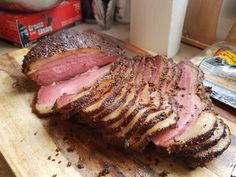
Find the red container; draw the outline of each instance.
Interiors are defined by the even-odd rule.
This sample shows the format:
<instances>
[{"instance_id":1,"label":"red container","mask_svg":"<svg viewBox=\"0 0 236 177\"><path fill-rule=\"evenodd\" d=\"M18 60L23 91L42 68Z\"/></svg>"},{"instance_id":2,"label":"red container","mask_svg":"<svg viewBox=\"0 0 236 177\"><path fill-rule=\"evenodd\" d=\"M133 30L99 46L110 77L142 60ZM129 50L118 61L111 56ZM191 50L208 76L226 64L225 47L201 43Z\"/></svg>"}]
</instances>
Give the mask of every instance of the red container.
<instances>
[{"instance_id":1,"label":"red container","mask_svg":"<svg viewBox=\"0 0 236 177\"><path fill-rule=\"evenodd\" d=\"M6 12L4 11L0 12L0 38L4 39L13 43L18 46L25 47L37 42L38 39L45 35L53 32L65 27L73 24L81 20L81 11L80 0L68 0L64 1L56 7L52 9L40 12L23 14L19 13Z\"/></svg>"}]
</instances>

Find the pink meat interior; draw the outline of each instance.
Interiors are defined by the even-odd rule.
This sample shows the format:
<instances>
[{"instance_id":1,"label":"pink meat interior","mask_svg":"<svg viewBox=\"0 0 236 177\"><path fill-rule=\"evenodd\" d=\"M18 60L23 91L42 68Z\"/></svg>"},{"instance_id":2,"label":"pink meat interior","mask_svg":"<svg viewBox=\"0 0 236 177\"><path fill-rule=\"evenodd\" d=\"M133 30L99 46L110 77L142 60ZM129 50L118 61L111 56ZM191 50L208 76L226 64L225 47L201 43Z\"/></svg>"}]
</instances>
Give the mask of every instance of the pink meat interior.
<instances>
[{"instance_id":1,"label":"pink meat interior","mask_svg":"<svg viewBox=\"0 0 236 177\"><path fill-rule=\"evenodd\" d=\"M39 67L36 71L30 74L31 79L35 81L36 81L38 85L48 85L54 83L52 82L56 82L68 79L78 74L83 73L95 66L103 66L114 61L119 57L115 56L105 56L101 52L97 53L74 53L70 55L64 56L55 60L53 60L47 63L40 66Z\"/></svg>"},{"instance_id":2,"label":"pink meat interior","mask_svg":"<svg viewBox=\"0 0 236 177\"><path fill-rule=\"evenodd\" d=\"M179 105L180 105L178 109L179 120L177 122L177 126L176 128L168 129L165 131L163 131L152 139L153 143L157 145L165 146L169 139L170 140L184 133L189 124L190 123L196 120L203 109L201 106L201 100L196 95L195 84L197 83L196 79L198 78L198 74L197 70L194 70L188 65L183 62L182 61L179 65L179 66L182 71L182 75L178 84L181 89L177 92L177 94L175 98Z\"/></svg>"},{"instance_id":3,"label":"pink meat interior","mask_svg":"<svg viewBox=\"0 0 236 177\"><path fill-rule=\"evenodd\" d=\"M87 87L93 83L98 79L102 77L110 71L110 65L107 65L103 67L98 69L98 68L91 70L87 71L87 72L77 76L69 80L59 82L55 84L52 84L48 86L42 86L38 92L37 98L37 104L54 105L55 102L60 96L68 94L74 94L78 92L82 89L86 87Z\"/></svg>"}]
</instances>

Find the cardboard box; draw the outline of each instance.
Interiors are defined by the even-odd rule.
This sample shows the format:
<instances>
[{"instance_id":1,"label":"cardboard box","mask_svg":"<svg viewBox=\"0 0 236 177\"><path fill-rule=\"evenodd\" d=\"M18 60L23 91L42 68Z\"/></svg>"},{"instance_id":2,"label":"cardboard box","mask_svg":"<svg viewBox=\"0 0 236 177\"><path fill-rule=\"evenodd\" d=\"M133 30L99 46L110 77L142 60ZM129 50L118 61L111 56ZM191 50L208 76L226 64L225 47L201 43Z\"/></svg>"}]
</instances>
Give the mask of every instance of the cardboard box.
<instances>
[{"instance_id":1,"label":"cardboard box","mask_svg":"<svg viewBox=\"0 0 236 177\"><path fill-rule=\"evenodd\" d=\"M80 0L68 0L64 1L56 7L52 9L40 12L34 13L24 13L26 14L1 11L0 14L0 38L4 39L18 46L25 47L29 46L36 42L41 37L58 30L65 27L73 24L81 20L81 11Z\"/></svg>"}]
</instances>

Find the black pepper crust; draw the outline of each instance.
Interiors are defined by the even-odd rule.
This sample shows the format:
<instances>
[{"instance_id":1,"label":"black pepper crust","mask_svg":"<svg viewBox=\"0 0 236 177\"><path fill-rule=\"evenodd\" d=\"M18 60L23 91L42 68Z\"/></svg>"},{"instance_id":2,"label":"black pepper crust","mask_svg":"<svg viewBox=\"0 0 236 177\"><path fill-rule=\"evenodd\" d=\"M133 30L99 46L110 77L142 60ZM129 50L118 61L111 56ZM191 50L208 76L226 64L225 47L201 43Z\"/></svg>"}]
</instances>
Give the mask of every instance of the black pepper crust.
<instances>
[{"instance_id":1,"label":"black pepper crust","mask_svg":"<svg viewBox=\"0 0 236 177\"><path fill-rule=\"evenodd\" d=\"M82 110L80 113L81 116L89 116L94 118L92 119L99 119L106 116L110 112L114 111L114 110L113 106L112 109L108 109L107 107L112 105L112 103L116 101L119 102L117 103L124 101L125 96L122 90L126 89L130 80L133 76L132 71L133 73L133 68L132 68L134 64L133 59L128 66L127 64L126 72L123 74L125 75L124 78L122 76L122 80L120 80L118 84L114 85L114 86L111 91L112 92L109 92L98 100L97 102L93 103L94 104L95 104L101 99L106 96L107 97L103 102L96 110L88 112L85 111L87 110ZM123 97L119 100L118 101L116 100L121 96ZM125 93L127 93L126 91Z\"/></svg>"},{"instance_id":2,"label":"black pepper crust","mask_svg":"<svg viewBox=\"0 0 236 177\"><path fill-rule=\"evenodd\" d=\"M125 93L123 98L121 98L121 100L114 104L112 108L113 111L123 104L127 103L125 101L125 100L130 93L134 91L135 92L134 96L135 95L131 100L125 107L118 116L114 118L111 120L107 121L103 120L103 117L109 114L110 110L104 112L104 114L99 115L99 119L103 125L105 128L106 126L106 131L110 133L114 133L118 131L120 128L120 126L119 126L116 128L109 128L109 124L110 125L114 123L115 123L121 119L123 119L123 115L128 111L131 106L132 105L134 104L137 97L137 91L135 87L134 89L134 83L139 72L138 68L142 65L142 58L140 57L136 57L134 58L135 64L133 68L133 71L130 82L124 84L126 85L125 87L127 88L126 93Z\"/></svg>"},{"instance_id":3,"label":"black pepper crust","mask_svg":"<svg viewBox=\"0 0 236 177\"><path fill-rule=\"evenodd\" d=\"M139 139L140 137L141 136L137 135L140 129L143 130L144 126L143 127L145 119L147 118L149 114L159 111L160 107L161 103L162 105L162 101L160 98L160 103L158 107L153 105L155 105L155 102L154 104L146 105L149 107L139 118L132 128L125 134L125 138L130 145L133 143L130 143L130 138L131 140L135 139ZM163 59L164 66L162 66L162 70L163 69L160 77L159 80L160 83L158 87L157 88L155 84L151 84L151 86L150 85L150 80L153 73L154 75L155 67L155 59L151 58L153 59L148 61L148 62L152 62L153 66L154 66L152 71L151 69L151 73L149 78L150 79L145 82L143 88L146 85L150 86L149 88L149 92L151 90L159 90L162 84L161 84L164 80L163 78L165 74L166 76L167 70L167 61L166 63ZM154 87L156 88L154 89L150 89L150 87ZM134 134L135 138L133 136ZM138 110L139 111L142 109ZM149 93L150 95L150 92Z\"/></svg>"},{"instance_id":4,"label":"black pepper crust","mask_svg":"<svg viewBox=\"0 0 236 177\"><path fill-rule=\"evenodd\" d=\"M105 76L98 80L95 84L85 91L85 93L80 97L64 106L60 108L59 109L56 103L54 107L55 111L61 113L63 118L68 118L73 115L78 113L85 107L90 105L100 99L101 97L112 89L112 87L119 83L119 82L123 77L123 76L119 74L125 72L126 67L129 63L129 59L122 59L122 62L121 60L114 62L111 71Z\"/></svg>"},{"instance_id":5,"label":"black pepper crust","mask_svg":"<svg viewBox=\"0 0 236 177\"><path fill-rule=\"evenodd\" d=\"M51 35L47 36L46 36L41 40L39 41L37 45L30 49L30 50L24 57L23 63L22 66L22 72L26 74L29 68L30 64L39 60L52 56L56 54L60 54L66 51L68 51L83 48L91 48L98 49L107 55L115 55L124 56L125 54L124 50L118 45L103 36L92 31L87 31L79 33L76 32L71 30L61 30Z\"/></svg>"},{"instance_id":6,"label":"black pepper crust","mask_svg":"<svg viewBox=\"0 0 236 177\"><path fill-rule=\"evenodd\" d=\"M142 88L143 83L142 79L144 75L142 74L144 73L146 64L145 63L145 58L139 57L134 57L137 59L141 59L140 66L139 70L136 71L134 79L132 83L130 84L134 84L135 89L135 100L131 100L126 106L124 110L122 110L122 114L119 114L121 115L117 117L124 119L123 120L119 125L119 126L112 131L110 132L115 133L117 133L121 131L121 129L125 128L129 123L141 109L145 107L145 105L137 105L136 109L127 117L124 117L124 113L128 112L129 108L130 108L134 105L135 105L137 100L136 99L138 98L138 94L142 92L143 86ZM115 120L119 120L121 119L116 119L115 117ZM116 136L115 134L114 136Z\"/></svg>"},{"instance_id":7,"label":"black pepper crust","mask_svg":"<svg viewBox=\"0 0 236 177\"><path fill-rule=\"evenodd\" d=\"M190 146L195 145L203 143L203 142L211 137L214 131L217 126L217 122L216 120L212 128L205 133L206 134L201 134L191 139L190 139L186 142L182 144L174 145L170 147L169 148L169 153L177 152L175 153L177 153L181 151L181 149L182 149L186 147L192 147Z\"/></svg>"},{"instance_id":8,"label":"black pepper crust","mask_svg":"<svg viewBox=\"0 0 236 177\"><path fill-rule=\"evenodd\" d=\"M226 145L223 147L221 147L215 151L208 153L204 156L199 156L196 154L195 154L191 156L180 156L179 158L183 160L186 164L188 167L193 169L199 166L203 167L208 162L220 155L228 148L231 142L230 138L231 134L229 127L226 124L225 126L225 132L226 132L224 136L218 141L220 144L220 141L225 141ZM209 150L207 149L199 152L206 152ZM217 146L218 143L211 147L209 147L209 149L215 146Z\"/></svg>"},{"instance_id":9,"label":"black pepper crust","mask_svg":"<svg viewBox=\"0 0 236 177\"><path fill-rule=\"evenodd\" d=\"M137 141L141 140L141 136L150 128L159 122L162 121L168 117L165 112L165 110L162 110L163 102L162 96L168 94L166 93L162 93L163 95L158 95L160 96L159 101L159 106L154 109L150 109L148 114L145 115L145 112L141 119L135 124L131 130L132 133L133 132L132 136L133 135L135 131L135 136L132 137L130 136L127 137L132 139L130 141L132 145L135 142L139 142ZM161 65L162 71L159 78L159 83L157 86L153 83L150 85L154 88L151 88L148 90L152 92L154 89L154 92L159 91L161 92L162 87L164 86L164 82L168 82L168 84L170 80L166 77L169 69L168 67L168 63L166 59L163 59L162 57L160 58L163 62L162 61L163 65L162 67ZM151 113L158 112L161 111L158 115L153 118L147 123L145 123L145 121L146 117ZM155 63L155 58L154 61L151 61ZM150 80L149 83L151 82ZM169 101L168 102L169 104ZM171 106L170 107L171 109ZM171 111L172 113L172 110Z\"/></svg>"},{"instance_id":10,"label":"black pepper crust","mask_svg":"<svg viewBox=\"0 0 236 177\"><path fill-rule=\"evenodd\" d=\"M151 131L146 134L146 132L160 122L167 119L171 116L173 120L178 120L178 114L175 114L180 107L175 100L176 92L183 88L178 84L182 73L179 67L171 59L167 65L165 57L164 60L164 66L159 78L160 86L156 87L154 83L150 83L149 80L157 67L155 67L154 57L149 57L145 58L141 57L137 57L132 60L120 60L114 63L112 67L112 72L96 83L90 91L85 95L77 100L69 106L75 113L79 113L80 118L83 117L86 123L93 127L98 127L98 132L104 135L105 139L109 140L114 145L129 149L142 150L151 142L152 138L161 132L176 127L176 123L171 122L169 126L155 128L155 130ZM195 165L201 165L223 152L228 146L218 152L208 155L205 157L195 157L194 155L198 152L206 150L219 142L220 138L208 143L201 145L205 141L211 137L213 132L217 126L217 121L214 122L216 123L203 134L198 134L191 139L180 144L172 144L165 149L170 151L171 154L174 149L182 159L183 158L194 161L199 160L199 162ZM191 65L192 69L196 69L197 75L194 83L195 89L194 94L198 96L206 107L204 111L209 111L212 105L202 83L203 78L203 74L200 69L188 63L185 63ZM160 103L156 105L151 102L154 100L144 104L140 104L139 100L139 96L147 85L150 86L150 93L155 92L161 93L159 97ZM82 108L95 104L106 94L108 94L104 102L95 111L89 112L83 112ZM108 121L103 120L104 117L114 111L123 104L126 104L118 116ZM145 109L136 120L135 125L126 130L126 133L122 132L142 109ZM145 122L145 119L151 114L156 112L160 113L149 121ZM192 146L197 147L190 151L193 153L187 155L183 153L183 149L191 149ZM105 80L114 80L105 86L99 87ZM146 64L149 62L154 62L153 68L147 71L149 65ZM135 94L129 102L125 100L131 93ZM122 75L120 71L131 73L129 77ZM130 115L124 116L133 106L135 106ZM130 66L131 61L133 66L137 66L131 70L127 70ZM144 73L149 73L150 75L149 79L146 78ZM167 78L168 71L173 71ZM64 109L61 113L68 111ZM166 96L162 94L166 92ZM107 106L111 106L107 110ZM119 84L116 83L120 80ZM219 137L223 138L223 135Z\"/></svg>"},{"instance_id":11,"label":"black pepper crust","mask_svg":"<svg viewBox=\"0 0 236 177\"><path fill-rule=\"evenodd\" d=\"M203 111L207 111L212 105L211 101L210 101L209 97L205 91L204 87L202 83L203 77L204 77L203 73L199 68L188 62L185 63L188 65L197 72L197 76L195 84L194 83L195 89L195 94L200 98L202 102L201 104L203 104L205 108ZM215 129L217 125L217 121L215 120L214 126L208 131L204 134L197 135L197 136L192 139L189 139L189 141L178 144L169 145L168 150L169 153L179 153L182 149L196 145L201 143L210 137ZM180 86L177 86L177 89L181 89ZM179 105L179 109L181 106L183 105Z\"/></svg>"},{"instance_id":12,"label":"black pepper crust","mask_svg":"<svg viewBox=\"0 0 236 177\"><path fill-rule=\"evenodd\" d=\"M216 125L215 131L216 131L222 127L224 127L222 133L218 135L214 135L214 131L212 135L213 136L217 136L212 140L210 139L211 137L202 142L200 142L191 146L183 147L182 149L178 149L175 153L180 154L183 156L191 156L197 153L198 152L209 149L211 147L217 144L220 139L226 135L225 126L226 126L220 118L217 122L217 127Z\"/></svg>"}]
</instances>

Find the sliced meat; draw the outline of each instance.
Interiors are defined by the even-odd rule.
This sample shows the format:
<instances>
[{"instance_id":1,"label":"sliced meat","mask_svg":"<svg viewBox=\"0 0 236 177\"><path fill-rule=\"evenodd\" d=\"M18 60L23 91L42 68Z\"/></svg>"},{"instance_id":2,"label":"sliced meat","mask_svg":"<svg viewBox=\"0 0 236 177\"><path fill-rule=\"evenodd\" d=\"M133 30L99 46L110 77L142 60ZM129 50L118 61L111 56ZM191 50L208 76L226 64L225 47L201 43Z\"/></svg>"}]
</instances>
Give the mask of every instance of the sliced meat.
<instances>
[{"instance_id":1,"label":"sliced meat","mask_svg":"<svg viewBox=\"0 0 236 177\"><path fill-rule=\"evenodd\" d=\"M170 153L174 153L178 152L184 148L189 146L199 144L203 142L209 138L210 137L211 137L217 125L217 119L214 113L205 111L203 111L199 116L199 118L194 121L192 121L186 129L184 133L179 136L176 137L172 140L168 141L169 142L164 145L167 147L167 151Z\"/></svg>"},{"instance_id":2,"label":"sliced meat","mask_svg":"<svg viewBox=\"0 0 236 177\"><path fill-rule=\"evenodd\" d=\"M74 76L81 73L85 72L93 67L98 66L102 66L112 62L116 60L121 57L124 57L124 51L118 46L112 42L106 39L102 36L93 32L87 32L77 33L73 31L66 30L62 30L50 36L43 38L36 46L32 48L24 58L22 68L23 66L23 72L33 80L39 85L48 85L58 81L64 80Z\"/></svg>"},{"instance_id":3,"label":"sliced meat","mask_svg":"<svg viewBox=\"0 0 236 177\"><path fill-rule=\"evenodd\" d=\"M126 96L129 95L131 90L133 90L134 85L136 86L135 82L137 82L142 76L143 78L143 74L145 67L145 63L143 59L139 57L136 58L134 58L135 63L132 68L134 73L131 74L131 77L129 77L130 82L124 81L126 82L120 82L119 85L123 85L121 93L116 101L114 99L114 106L112 103L105 109L101 112L92 116L94 118L99 121L97 122L105 127L106 127L110 124L116 122L121 118L123 118L123 116L113 117L109 117L110 113L111 113L114 111L112 110L119 109L123 103L124 105L127 100L126 101ZM130 73L126 71L126 74L130 75L128 74ZM107 132L109 128L106 128L106 130Z\"/></svg>"},{"instance_id":4,"label":"sliced meat","mask_svg":"<svg viewBox=\"0 0 236 177\"><path fill-rule=\"evenodd\" d=\"M219 140L217 144L213 146L206 150L201 151L197 153L192 156L189 156L183 157L184 161L187 165L188 166L192 168L195 168L199 166L203 166L208 162L220 155L227 149L230 144L231 140L231 134L228 126L226 124L225 127L225 136L224 136Z\"/></svg>"},{"instance_id":5,"label":"sliced meat","mask_svg":"<svg viewBox=\"0 0 236 177\"><path fill-rule=\"evenodd\" d=\"M217 126L210 137L211 138L209 138L202 142L196 143L193 144L195 145L192 145L178 149L178 151L173 152L177 154L182 154L184 156L188 156L194 154L195 154L200 151L205 150L217 144L220 139L225 135L225 126L222 120L221 119L217 119Z\"/></svg>"},{"instance_id":6,"label":"sliced meat","mask_svg":"<svg viewBox=\"0 0 236 177\"><path fill-rule=\"evenodd\" d=\"M131 100L132 105L131 105L127 103L126 104L129 108L130 109L125 109L125 115L122 110L121 112L121 116L119 116L123 118L116 122L112 125L110 126L116 131L113 131L115 137L119 139L125 139L126 146L128 138L136 131L134 130L138 128L137 124L143 120L147 116L158 108L153 101L150 95L149 90L149 83L152 78L155 74L158 78L162 73L162 69L158 70L159 74L159 76L157 76L156 71L157 73L157 64L156 60L158 60L161 58L155 59L158 57L153 57L151 58L147 58L143 59L144 65L143 70L144 71L140 70L140 77L136 77L136 86L141 88L137 90L139 90L135 101ZM161 64L161 62L158 63ZM160 104L159 102L158 105ZM115 114L117 113L116 111Z\"/></svg>"},{"instance_id":7,"label":"sliced meat","mask_svg":"<svg viewBox=\"0 0 236 177\"><path fill-rule=\"evenodd\" d=\"M133 69L139 65L139 62L137 63L130 62L130 64L127 68L125 73L123 73L123 76L119 83L114 85L111 90L102 96L101 98L87 106L84 107L79 113L80 116L86 118L91 122L97 126L102 124L101 119L108 114L113 111L114 107L113 105L117 102L118 105L125 101L125 96L128 88L129 82L133 77Z\"/></svg>"},{"instance_id":8,"label":"sliced meat","mask_svg":"<svg viewBox=\"0 0 236 177\"><path fill-rule=\"evenodd\" d=\"M39 90L37 94L37 101L35 105L35 109L38 114L46 114L54 112L53 107L57 99L64 94L73 94L77 93L81 90L86 88L92 85L95 81L104 76L110 71L110 65L108 65L103 67L98 69L98 68L91 70L88 71L69 80L63 81L49 85L50 86L42 86Z\"/></svg>"},{"instance_id":9,"label":"sliced meat","mask_svg":"<svg viewBox=\"0 0 236 177\"><path fill-rule=\"evenodd\" d=\"M158 111L154 112L145 118L139 126L136 133L132 137L129 141L129 145L130 144L136 149L142 150L151 140L151 138L167 128L174 127L178 119L178 117L176 109L176 104L174 99L172 99L173 94L173 90L174 90L180 78L181 73L178 67L174 64L172 59L168 59L168 71L166 75L165 76L165 80L161 80L159 86L159 91L161 96L160 99L162 100L159 108ZM166 123L170 123L169 125Z\"/></svg>"},{"instance_id":10,"label":"sliced meat","mask_svg":"<svg viewBox=\"0 0 236 177\"><path fill-rule=\"evenodd\" d=\"M122 131L118 132L119 133L115 135L119 137L124 137L127 141L129 138L135 131L138 127L138 123L139 125L145 117L149 114L158 109L158 108L152 100L152 99L149 92L149 84L151 79L156 72L156 67L154 71L153 70L153 69L155 65L151 62L155 62L155 59L150 59L143 60L145 63L143 69L143 74L136 80L139 84L138 87L142 87L138 93L137 99L132 107L131 111L123 118L123 123L120 124L121 128L122 126ZM163 72L167 71L163 69ZM162 72L160 72L160 76L161 74Z\"/></svg>"},{"instance_id":11,"label":"sliced meat","mask_svg":"<svg viewBox=\"0 0 236 177\"><path fill-rule=\"evenodd\" d=\"M78 113L82 109L87 106L97 101L105 94L111 91L111 89L115 86L119 84L119 82L126 76L124 75L120 74L125 72L130 62L129 59L123 59L125 60L119 61L114 63L112 69L109 74L106 75L106 76L99 80L88 89L84 91L79 92L75 94L69 94L61 96L56 102L55 107L55 109L65 117L69 117L73 115Z\"/></svg>"},{"instance_id":12,"label":"sliced meat","mask_svg":"<svg viewBox=\"0 0 236 177\"><path fill-rule=\"evenodd\" d=\"M98 80L86 89L79 91L74 94L63 94L56 102L56 110L65 117L69 117L76 114L78 118L88 124L92 127L96 127L98 131L106 137L111 143L131 149L139 150L143 150L151 140L158 147L162 147L170 153L188 161L199 161L192 164L201 165L212 159L223 151L228 147L229 137L228 127L222 121L218 120L216 115L211 108L212 106L208 96L202 84L203 74L199 69L188 62L181 62L177 65L170 59L159 56L153 57L136 57L132 60L126 59L122 59L115 62L107 75Z\"/></svg>"},{"instance_id":13,"label":"sliced meat","mask_svg":"<svg viewBox=\"0 0 236 177\"><path fill-rule=\"evenodd\" d=\"M176 92L176 96L174 97L178 104L178 108L177 111L179 118L176 128L166 129L168 130L163 131L153 138L152 141L158 146L165 146L165 147L169 144L168 141L170 141L176 137L179 136L184 133L189 124L197 119L202 111L207 108L208 104L201 99L198 95L201 94L199 88L200 90L199 85L201 86L202 78L202 74L199 69L198 69L189 62L180 62L178 65L181 70L182 70L182 74L180 80L178 84L178 89Z\"/></svg>"}]
</instances>

